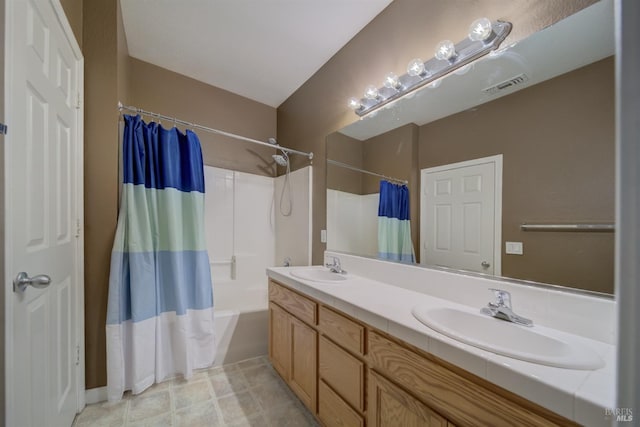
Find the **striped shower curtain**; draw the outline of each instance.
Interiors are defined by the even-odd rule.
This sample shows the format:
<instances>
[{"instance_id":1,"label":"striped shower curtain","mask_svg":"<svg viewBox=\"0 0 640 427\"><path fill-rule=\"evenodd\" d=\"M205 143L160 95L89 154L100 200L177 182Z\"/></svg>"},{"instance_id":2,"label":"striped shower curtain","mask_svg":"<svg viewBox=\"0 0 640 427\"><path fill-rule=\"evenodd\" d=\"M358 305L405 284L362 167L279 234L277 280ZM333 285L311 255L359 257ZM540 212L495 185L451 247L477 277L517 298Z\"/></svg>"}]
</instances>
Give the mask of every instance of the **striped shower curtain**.
<instances>
[{"instance_id":1,"label":"striped shower curtain","mask_svg":"<svg viewBox=\"0 0 640 427\"><path fill-rule=\"evenodd\" d=\"M409 196L409 191L407 185L398 185L384 180L380 182L380 191L378 215L378 256L379 258L409 263L415 262L415 254L411 238Z\"/></svg>"},{"instance_id":2,"label":"striped shower curtain","mask_svg":"<svg viewBox=\"0 0 640 427\"><path fill-rule=\"evenodd\" d=\"M106 330L107 348L108 397L110 401L120 400L126 389L138 394L153 384L179 374L189 378L194 369L210 366L213 362L215 351L213 324L213 296L209 263L204 237L204 174L200 143L196 134L188 130L184 134L175 128L168 130L152 122L147 124L138 116L125 115L123 146L123 181L118 222L112 253Z\"/></svg>"}]
</instances>

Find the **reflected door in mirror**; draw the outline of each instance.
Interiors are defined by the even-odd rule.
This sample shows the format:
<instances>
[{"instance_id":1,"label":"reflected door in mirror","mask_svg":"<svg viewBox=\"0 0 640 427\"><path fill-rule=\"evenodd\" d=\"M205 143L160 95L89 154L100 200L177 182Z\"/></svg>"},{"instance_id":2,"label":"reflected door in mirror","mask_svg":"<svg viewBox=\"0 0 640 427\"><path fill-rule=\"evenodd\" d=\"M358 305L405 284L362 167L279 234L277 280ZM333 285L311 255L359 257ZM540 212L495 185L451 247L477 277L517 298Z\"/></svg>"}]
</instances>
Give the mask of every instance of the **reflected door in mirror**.
<instances>
[{"instance_id":1,"label":"reflected door in mirror","mask_svg":"<svg viewBox=\"0 0 640 427\"><path fill-rule=\"evenodd\" d=\"M500 231L499 226L501 222L501 174L502 156L494 156L487 158L479 159L422 170L421 225L421 263L429 265L437 265L491 274L500 274Z\"/></svg>"}]
</instances>

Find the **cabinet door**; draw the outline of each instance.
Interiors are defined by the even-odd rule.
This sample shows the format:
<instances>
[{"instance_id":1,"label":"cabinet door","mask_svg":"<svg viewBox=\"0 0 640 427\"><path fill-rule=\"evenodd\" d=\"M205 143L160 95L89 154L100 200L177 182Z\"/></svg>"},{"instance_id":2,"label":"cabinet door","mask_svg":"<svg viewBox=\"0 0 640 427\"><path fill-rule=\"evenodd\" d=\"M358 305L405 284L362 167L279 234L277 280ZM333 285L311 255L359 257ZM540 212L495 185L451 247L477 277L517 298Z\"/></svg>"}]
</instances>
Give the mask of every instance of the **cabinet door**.
<instances>
[{"instance_id":1,"label":"cabinet door","mask_svg":"<svg viewBox=\"0 0 640 427\"><path fill-rule=\"evenodd\" d=\"M318 386L318 417L324 426L329 427L364 427L364 422L363 417L356 411L352 408L320 378Z\"/></svg>"},{"instance_id":2,"label":"cabinet door","mask_svg":"<svg viewBox=\"0 0 640 427\"><path fill-rule=\"evenodd\" d=\"M447 420L442 417L430 409L425 405L382 377L374 371L369 371L368 404L368 427L383 427L392 426L415 427L430 427L434 426L443 427L447 427Z\"/></svg>"},{"instance_id":3,"label":"cabinet door","mask_svg":"<svg viewBox=\"0 0 640 427\"><path fill-rule=\"evenodd\" d=\"M291 340L291 359L289 383L292 389L312 412L316 412L317 369L317 332L296 318L289 316Z\"/></svg>"},{"instance_id":4,"label":"cabinet door","mask_svg":"<svg viewBox=\"0 0 640 427\"><path fill-rule=\"evenodd\" d=\"M272 365L281 376L287 381L289 381L291 360L291 346L289 320L289 316L285 311L275 304L271 303L269 306L269 355Z\"/></svg>"}]
</instances>

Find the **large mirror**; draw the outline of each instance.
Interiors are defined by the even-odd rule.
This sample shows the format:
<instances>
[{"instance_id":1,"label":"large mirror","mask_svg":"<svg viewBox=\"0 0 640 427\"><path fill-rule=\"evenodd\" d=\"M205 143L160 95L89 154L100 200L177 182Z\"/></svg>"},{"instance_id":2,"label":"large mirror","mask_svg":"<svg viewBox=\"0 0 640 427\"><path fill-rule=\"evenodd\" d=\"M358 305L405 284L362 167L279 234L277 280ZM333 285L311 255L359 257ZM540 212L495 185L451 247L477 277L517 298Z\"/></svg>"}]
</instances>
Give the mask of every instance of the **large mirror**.
<instances>
[{"instance_id":1,"label":"large mirror","mask_svg":"<svg viewBox=\"0 0 640 427\"><path fill-rule=\"evenodd\" d=\"M511 46L507 46L436 83L371 114L327 137L327 248L331 250L373 257L386 257L378 242L380 191L381 179L408 187L411 235L416 263L477 272L610 294L614 283L614 184L615 170L614 41L613 2L602 1Z\"/></svg>"}]
</instances>

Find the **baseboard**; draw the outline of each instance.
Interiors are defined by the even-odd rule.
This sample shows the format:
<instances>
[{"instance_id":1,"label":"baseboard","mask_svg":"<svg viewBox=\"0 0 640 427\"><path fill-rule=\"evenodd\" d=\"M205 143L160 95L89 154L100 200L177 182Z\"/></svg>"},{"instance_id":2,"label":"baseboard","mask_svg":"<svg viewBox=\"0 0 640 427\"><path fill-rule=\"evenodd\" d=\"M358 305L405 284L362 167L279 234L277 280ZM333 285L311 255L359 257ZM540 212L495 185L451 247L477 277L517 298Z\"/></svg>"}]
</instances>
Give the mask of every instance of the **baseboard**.
<instances>
[{"instance_id":1,"label":"baseboard","mask_svg":"<svg viewBox=\"0 0 640 427\"><path fill-rule=\"evenodd\" d=\"M100 387L86 390L85 393L85 400L87 405L107 401L108 397L107 390L107 386L102 386L104 387Z\"/></svg>"}]
</instances>

